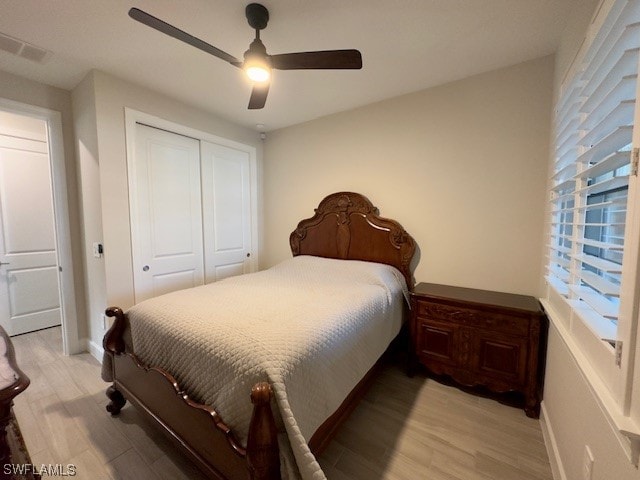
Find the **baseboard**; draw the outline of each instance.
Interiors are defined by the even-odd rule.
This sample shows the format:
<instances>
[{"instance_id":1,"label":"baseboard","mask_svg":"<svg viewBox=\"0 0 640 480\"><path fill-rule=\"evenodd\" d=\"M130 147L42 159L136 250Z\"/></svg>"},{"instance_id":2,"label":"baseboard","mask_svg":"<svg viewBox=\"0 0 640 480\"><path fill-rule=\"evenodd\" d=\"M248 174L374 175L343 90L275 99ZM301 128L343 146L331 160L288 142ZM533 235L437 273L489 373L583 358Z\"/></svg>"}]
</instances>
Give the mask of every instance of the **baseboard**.
<instances>
[{"instance_id":1,"label":"baseboard","mask_svg":"<svg viewBox=\"0 0 640 480\"><path fill-rule=\"evenodd\" d=\"M552 426L549 422L549 419L544 401L542 401L541 406L540 419L539 419L543 436L549 459L554 480L567 480L554 432Z\"/></svg>"},{"instance_id":2,"label":"baseboard","mask_svg":"<svg viewBox=\"0 0 640 480\"><path fill-rule=\"evenodd\" d=\"M93 341L89 340L88 343L88 350L93 357L97 359L101 364L103 359L104 350L101 345L100 345Z\"/></svg>"},{"instance_id":3,"label":"baseboard","mask_svg":"<svg viewBox=\"0 0 640 480\"><path fill-rule=\"evenodd\" d=\"M68 355L73 355L81 353L88 351L86 346L87 344L86 339L67 339L67 342L65 354Z\"/></svg>"}]
</instances>

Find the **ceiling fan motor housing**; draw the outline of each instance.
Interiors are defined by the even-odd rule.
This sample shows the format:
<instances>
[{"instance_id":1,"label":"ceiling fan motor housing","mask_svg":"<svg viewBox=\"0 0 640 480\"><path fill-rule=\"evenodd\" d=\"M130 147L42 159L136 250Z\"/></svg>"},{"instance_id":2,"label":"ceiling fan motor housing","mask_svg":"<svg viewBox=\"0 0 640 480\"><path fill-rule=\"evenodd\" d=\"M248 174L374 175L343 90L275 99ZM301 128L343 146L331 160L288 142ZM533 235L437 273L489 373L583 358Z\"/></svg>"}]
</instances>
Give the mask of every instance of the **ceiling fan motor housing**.
<instances>
[{"instance_id":1,"label":"ceiling fan motor housing","mask_svg":"<svg viewBox=\"0 0 640 480\"><path fill-rule=\"evenodd\" d=\"M271 69L271 61L269 56L266 51L266 48L260 39L256 38L251 44L248 50L244 54L244 63L245 67L252 63L256 62L264 68Z\"/></svg>"},{"instance_id":2,"label":"ceiling fan motor housing","mask_svg":"<svg viewBox=\"0 0 640 480\"><path fill-rule=\"evenodd\" d=\"M269 18L269 14L267 9L263 5L256 3L252 3L247 6L245 10L245 14L249 24L252 28L256 30L260 30L264 29L267 25Z\"/></svg>"}]
</instances>

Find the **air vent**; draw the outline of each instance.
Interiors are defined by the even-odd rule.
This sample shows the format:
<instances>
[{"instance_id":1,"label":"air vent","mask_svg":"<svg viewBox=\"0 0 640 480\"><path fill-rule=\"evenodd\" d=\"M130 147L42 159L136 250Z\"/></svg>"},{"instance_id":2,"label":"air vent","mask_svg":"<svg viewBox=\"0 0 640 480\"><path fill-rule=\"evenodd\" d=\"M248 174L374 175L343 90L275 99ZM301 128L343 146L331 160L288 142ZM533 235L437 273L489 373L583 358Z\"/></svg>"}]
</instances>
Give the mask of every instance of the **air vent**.
<instances>
[{"instance_id":1,"label":"air vent","mask_svg":"<svg viewBox=\"0 0 640 480\"><path fill-rule=\"evenodd\" d=\"M0 50L7 52L38 63L42 63L50 56L51 52L48 51L36 46L4 34L0 33Z\"/></svg>"}]
</instances>

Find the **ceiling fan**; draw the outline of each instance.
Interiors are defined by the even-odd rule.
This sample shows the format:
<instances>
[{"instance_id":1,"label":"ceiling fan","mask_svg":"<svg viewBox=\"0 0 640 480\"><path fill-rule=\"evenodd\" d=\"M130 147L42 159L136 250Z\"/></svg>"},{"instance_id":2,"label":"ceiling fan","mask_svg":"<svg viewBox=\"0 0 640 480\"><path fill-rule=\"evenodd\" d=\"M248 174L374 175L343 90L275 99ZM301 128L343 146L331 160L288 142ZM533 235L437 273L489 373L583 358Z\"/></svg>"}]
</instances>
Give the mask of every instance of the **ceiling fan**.
<instances>
[{"instance_id":1,"label":"ceiling fan","mask_svg":"<svg viewBox=\"0 0 640 480\"><path fill-rule=\"evenodd\" d=\"M225 61L236 67L244 69L247 75L253 82L253 87L248 107L250 109L260 109L264 107L269 89L271 69L287 70L306 69L362 69L362 54L356 49L302 52L273 55L267 54L266 48L260 39L260 31L266 27L269 19L269 12L262 4L252 3L245 8L245 14L249 24L255 31L255 38L245 53L242 61L223 51L146 12L136 8L131 8L128 13L131 18L159 31L184 42Z\"/></svg>"}]
</instances>

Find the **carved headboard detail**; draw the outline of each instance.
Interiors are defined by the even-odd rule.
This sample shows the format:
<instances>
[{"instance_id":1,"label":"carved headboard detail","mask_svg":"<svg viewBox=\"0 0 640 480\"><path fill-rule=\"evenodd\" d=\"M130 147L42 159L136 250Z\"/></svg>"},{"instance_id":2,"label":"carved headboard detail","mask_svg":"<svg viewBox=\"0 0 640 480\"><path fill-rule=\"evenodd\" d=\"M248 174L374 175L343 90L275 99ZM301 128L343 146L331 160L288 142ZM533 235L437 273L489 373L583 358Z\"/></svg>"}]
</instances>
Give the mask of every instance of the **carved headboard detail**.
<instances>
[{"instance_id":1,"label":"carved headboard detail","mask_svg":"<svg viewBox=\"0 0 640 480\"><path fill-rule=\"evenodd\" d=\"M328 196L321 201L313 217L300 221L296 229L290 234L290 244L293 255L311 255L330 258L369 261L392 265L402 272L410 289L414 284L411 263L415 250L415 242L399 223L393 220L380 217L378 210L364 195L351 192L338 192Z\"/></svg>"}]
</instances>

